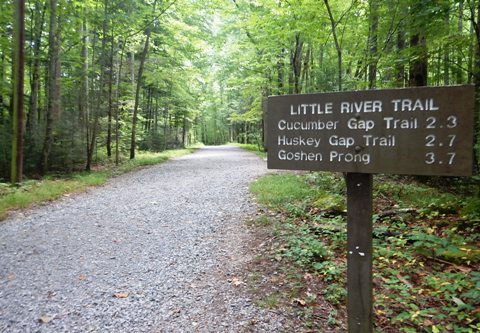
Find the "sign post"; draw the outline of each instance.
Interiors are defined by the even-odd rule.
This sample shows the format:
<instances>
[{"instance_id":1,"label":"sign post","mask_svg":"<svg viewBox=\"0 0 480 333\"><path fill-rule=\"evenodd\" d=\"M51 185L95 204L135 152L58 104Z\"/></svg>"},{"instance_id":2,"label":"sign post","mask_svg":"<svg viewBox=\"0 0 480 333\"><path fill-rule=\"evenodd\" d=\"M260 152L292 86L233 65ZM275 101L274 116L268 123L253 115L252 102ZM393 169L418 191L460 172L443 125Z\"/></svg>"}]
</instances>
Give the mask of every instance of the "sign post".
<instances>
[{"instance_id":1,"label":"sign post","mask_svg":"<svg viewBox=\"0 0 480 333\"><path fill-rule=\"evenodd\" d=\"M474 86L453 86L448 87L428 87L332 93L275 96L269 97L266 123L265 121L268 153L268 168L275 169L346 172L347 192L347 258L348 322L349 332L373 332L372 253L372 173L453 176L468 176L472 174L473 164Z\"/></svg>"},{"instance_id":2,"label":"sign post","mask_svg":"<svg viewBox=\"0 0 480 333\"><path fill-rule=\"evenodd\" d=\"M372 241L372 188L373 178L371 174L352 173L348 173L346 177L347 187L347 288L348 299L347 306L349 332L353 332L364 333L373 331L373 307L372 268L372 254L373 250Z\"/></svg>"}]
</instances>

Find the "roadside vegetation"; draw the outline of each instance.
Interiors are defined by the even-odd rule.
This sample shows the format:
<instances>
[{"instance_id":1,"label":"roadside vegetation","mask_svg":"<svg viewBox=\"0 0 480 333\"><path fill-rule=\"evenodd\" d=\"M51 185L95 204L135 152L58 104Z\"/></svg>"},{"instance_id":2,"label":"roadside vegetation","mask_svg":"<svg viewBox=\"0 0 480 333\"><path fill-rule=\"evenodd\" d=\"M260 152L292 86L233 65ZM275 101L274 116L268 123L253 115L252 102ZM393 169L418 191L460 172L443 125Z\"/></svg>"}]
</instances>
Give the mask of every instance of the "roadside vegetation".
<instances>
[{"instance_id":1,"label":"roadside vegetation","mask_svg":"<svg viewBox=\"0 0 480 333\"><path fill-rule=\"evenodd\" d=\"M248 151L250 151L254 153L258 156L265 159L267 157L267 153L263 150L264 149L258 146L260 145L254 144L247 144L235 143L231 143L231 145L238 147L239 147Z\"/></svg>"},{"instance_id":2,"label":"roadside vegetation","mask_svg":"<svg viewBox=\"0 0 480 333\"><path fill-rule=\"evenodd\" d=\"M16 186L0 182L0 221L6 217L9 210L25 208L35 204L56 199L64 195L81 192L92 186L96 186L104 184L110 178L131 171L140 167L161 163L171 158L179 156L193 152L194 148L189 148L185 149L169 150L157 153L147 152L140 152L134 160L127 160L117 166L112 163L106 162L95 167L93 171L89 172L78 172L67 174L50 175L39 180L32 179L27 180Z\"/></svg>"},{"instance_id":3,"label":"roadside vegetation","mask_svg":"<svg viewBox=\"0 0 480 333\"><path fill-rule=\"evenodd\" d=\"M480 328L480 200L478 180L450 179L422 179L411 177L378 176L374 176L374 321L377 332L478 332ZM282 280L256 296L258 305L273 308L292 305L306 332L313 329L325 331L327 326L334 331L345 331L346 291L346 189L342 175L330 173L280 173L266 176L253 183L250 188L264 208L251 224L269 235L268 248L258 260L276 267L269 272Z\"/></svg>"}]
</instances>

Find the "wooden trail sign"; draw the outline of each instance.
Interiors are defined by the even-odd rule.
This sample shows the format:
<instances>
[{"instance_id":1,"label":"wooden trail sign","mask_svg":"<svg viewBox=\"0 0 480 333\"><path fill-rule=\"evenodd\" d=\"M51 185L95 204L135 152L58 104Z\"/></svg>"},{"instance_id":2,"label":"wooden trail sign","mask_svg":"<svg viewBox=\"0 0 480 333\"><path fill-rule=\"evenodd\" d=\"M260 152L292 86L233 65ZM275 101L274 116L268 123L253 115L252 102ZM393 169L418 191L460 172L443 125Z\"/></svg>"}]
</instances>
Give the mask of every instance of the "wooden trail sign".
<instances>
[{"instance_id":1,"label":"wooden trail sign","mask_svg":"<svg viewBox=\"0 0 480 333\"><path fill-rule=\"evenodd\" d=\"M308 170L346 172L347 194L347 254L348 332L373 332L372 241L372 191L373 173L458 176L470 176L473 170L474 86L454 86L449 87L430 87L331 93L275 96L268 98L265 126L266 131L269 169Z\"/></svg>"},{"instance_id":2,"label":"wooden trail sign","mask_svg":"<svg viewBox=\"0 0 480 333\"><path fill-rule=\"evenodd\" d=\"M269 97L268 102L267 127L268 167L275 169L339 171L344 172L456 176L472 175L474 104L474 86L453 86L451 87L433 87L296 95L289 95Z\"/></svg>"}]
</instances>

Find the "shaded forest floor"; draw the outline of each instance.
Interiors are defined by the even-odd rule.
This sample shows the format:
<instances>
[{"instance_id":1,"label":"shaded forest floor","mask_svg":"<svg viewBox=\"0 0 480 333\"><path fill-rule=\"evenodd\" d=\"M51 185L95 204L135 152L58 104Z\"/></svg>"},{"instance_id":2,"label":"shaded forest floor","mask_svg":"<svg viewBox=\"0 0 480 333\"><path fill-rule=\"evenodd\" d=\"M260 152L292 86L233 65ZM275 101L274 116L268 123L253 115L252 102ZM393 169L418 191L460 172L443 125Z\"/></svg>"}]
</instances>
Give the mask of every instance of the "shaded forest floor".
<instances>
[{"instance_id":1,"label":"shaded forest floor","mask_svg":"<svg viewBox=\"0 0 480 333\"><path fill-rule=\"evenodd\" d=\"M404 177L374 176L374 315L375 329L380 332L477 332L480 328L480 199L478 192L478 184L468 183L461 179L423 179ZM287 312L302 332L342 332L346 330L346 225L345 186L342 176L330 173L281 173L264 176L250 186L263 208L259 210L256 217L247 222L256 232L257 238L255 242L256 262L249 267L245 277L258 304L274 311Z\"/></svg>"}]
</instances>

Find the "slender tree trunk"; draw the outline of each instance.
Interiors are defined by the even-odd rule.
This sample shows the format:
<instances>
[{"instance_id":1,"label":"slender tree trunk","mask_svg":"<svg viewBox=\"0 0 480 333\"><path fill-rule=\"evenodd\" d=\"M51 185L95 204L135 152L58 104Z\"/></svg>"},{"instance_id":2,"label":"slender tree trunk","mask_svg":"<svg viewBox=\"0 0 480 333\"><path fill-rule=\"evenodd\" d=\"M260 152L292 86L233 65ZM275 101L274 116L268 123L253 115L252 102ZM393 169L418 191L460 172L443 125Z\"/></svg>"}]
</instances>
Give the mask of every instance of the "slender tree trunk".
<instances>
[{"instance_id":1,"label":"slender tree trunk","mask_svg":"<svg viewBox=\"0 0 480 333\"><path fill-rule=\"evenodd\" d=\"M474 29L475 23L474 19L473 18L470 22L470 43L468 53L468 77L467 82L468 84L472 84L473 79L474 75L474 55L476 47L475 48L476 42L476 32L475 34L476 29Z\"/></svg>"},{"instance_id":2,"label":"slender tree trunk","mask_svg":"<svg viewBox=\"0 0 480 333\"><path fill-rule=\"evenodd\" d=\"M88 25L86 16L85 12L83 20L81 27L82 37L81 60L82 60L81 75L81 91L79 95L79 112L81 120L83 124L83 134L85 138L87 155L87 164L86 169L89 170L90 169L89 156L89 125L90 113L89 106L90 108L89 95L89 81L88 72L89 68L88 51Z\"/></svg>"},{"instance_id":3,"label":"slender tree trunk","mask_svg":"<svg viewBox=\"0 0 480 333\"><path fill-rule=\"evenodd\" d=\"M337 52L337 56L338 76L338 90L342 92L342 79L343 75L342 68L342 50L337 37L336 28L336 23L333 17L330 6L328 2L328 0L324 0L325 5L328 13L331 25L333 38Z\"/></svg>"},{"instance_id":4,"label":"slender tree trunk","mask_svg":"<svg viewBox=\"0 0 480 333\"><path fill-rule=\"evenodd\" d=\"M278 88L277 93L280 95L284 93L284 54L285 50L283 48L280 53L277 57L277 86Z\"/></svg>"},{"instance_id":5,"label":"slender tree trunk","mask_svg":"<svg viewBox=\"0 0 480 333\"><path fill-rule=\"evenodd\" d=\"M456 71L456 84L460 84L464 83L464 75L463 70L460 65L461 64L463 63L462 56L462 50L459 48L457 51L457 57L456 62L457 66ZM458 26L458 35L461 36L463 35L463 25L464 13L463 15L464 7L464 0L460 0L459 5Z\"/></svg>"},{"instance_id":6,"label":"slender tree trunk","mask_svg":"<svg viewBox=\"0 0 480 333\"><path fill-rule=\"evenodd\" d=\"M159 101L159 93L158 91L155 95L155 103L154 120L154 129L153 129L156 136L158 133L158 119Z\"/></svg>"},{"instance_id":7,"label":"slender tree trunk","mask_svg":"<svg viewBox=\"0 0 480 333\"><path fill-rule=\"evenodd\" d=\"M187 118L185 113L183 116L182 133L182 148L184 148L186 147L186 143L187 125Z\"/></svg>"},{"instance_id":8,"label":"slender tree trunk","mask_svg":"<svg viewBox=\"0 0 480 333\"><path fill-rule=\"evenodd\" d=\"M444 85L449 85L450 83L450 48L448 44L446 43L443 48L443 77ZM445 24L447 28L447 34L449 34L450 18L450 14L448 8L446 11L445 20Z\"/></svg>"},{"instance_id":9,"label":"slender tree trunk","mask_svg":"<svg viewBox=\"0 0 480 333\"><path fill-rule=\"evenodd\" d=\"M126 45L126 40L124 40L122 46L120 55L119 66L116 78L115 101L115 162L118 166L120 157L119 150L119 143L120 139L119 126L120 106L119 97L120 85L123 66L123 61L124 53Z\"/></svg>"},{"instance_id":10,"label":"slender tree trunk","mask_svg":"<svg viewBox=\"0 0 480 333\"><path fill-rule=\"evenodd\" d=\"M49 166L49 159L54 139L53 134L54 127L57 120L60 115L60 72L61 68L60 61L60 33L58 23L59 20L57 12L57 0L50 0L50 20L49 43L49 64L48 87L48 104L46 118L46 125L45 136L42 154L42 158L40 164L40 170L41 174L45 174Z\"/></svg>"},{"instance_id":11,"label":"slender tree trunk","mask_svg":"<svg viewBox=\"0 0 480 333\"><path fill-rule=\"evenodd\" d=\"M137 79L137 83L135 97L135 101L133 113L132 118L132 130L131 134L130 155L130 159L135 159L136 141L136 129L138 117L138 111L140 96L140 91L142 83L142 80L145 62L148 53L150 40L151 31L151 27L147 27L146 32L146 37L143 51L141 55L139 70ZM156 5L157 1L155 0L153 7L153 12L155 16Z\"/></svg>"},{"instance_id":12,"label":"slender tree trunk","mask_svg":"<svg viewBox=\"0 0 480 333\"><path fill-rule=\"evenodd\" d=\"M406 42L405 23L400 22L397 32L397 36L396 49L397 53L402 53L406 47ZM395 66L395 70L396 84L397 87L401 88L405 86L406 78L406 74L405 67L404 63L399 61ZM404 10L402 6L402 12L405 12L405 8Z\"/></svg>"},{"instance_id":13,"label":"slender tree trunk","mask_svg":"<svg viewBox=\"0 0 480 333\"><path fill-rule=\"evenodd\" d=\"M420 20L411 26L410 48L413 50L413 60L410 66L409 73L409 85L414 87L417 86L426 86L428 77L428 55L426 35L425 33L426 27L426 22ZM426 10L418 3L411 7L410 14L412 18L418 17Z\"/></svg>"},{"instance_id":14,"label":"slender tree trunk","mask_svg":"<svg viewBox=\"0 0 480 333\"><path fill-rule=\"evenodd\" d=\"M302 62L303 42L298 32L295 36L295 43L294 48L292 52L291 63L291 69L293 73L293 93L297 94L300 93L301 88L300 85L300 81L302 66Z\"/></svg>"},{"instance_id":15,"label":"slender tree trunk","mask_svg":"<svg viewBox=\"0 0 480 333\"><path fill-rule=\"evenodd\" d=\"M308 46L304 56L303 63L302 78L300 82L300 85L302 92L306 92L308 89L309 74L310 66L311 48L312 47ZM263 96L268 96L269 94L267 93Z\"/></svg>"},{"instance_id":16,"label":"slender tree trunk","mask_svg":"<svg viewBox=\"0 0 480 333\"><path fill-rule=\"evenodd\" d=\"M110 47L108 59L108 96L107 119L107 136L106 141L107 155L110 159L112 155L112 130L113 108L113 75L114 67L113 69L114 55L114 37L113 28L107 18L108 16L108 7L109 1L105 0L105 35L109 29L111 30L110 41Z\"/></svg>"},{"instance_id":17,"label":"slender tree trunk","mask_svg":"<svg viewBox=\"0 0 480 333\"><path fill-rule=\"evenodd\" d=\"M36 1L35 4L35 13L33 14L34 28L33 26L31 60L30 64L31 72L30 84L29 111L27 116L26 135L26 142L27 148L30 153L26 155L33 156L33 153L37 151L38 137L38 124L39 104L40 82L40 67L41 63L40 58L42 36L46 10L47 2L44 2L42 7L40 1Z\"/></svg>"},{"instance_id":18,"label":"slender tree trunk","mask_svg":"<svg viewBox=\"0 0 480 333\"><path fill-rule=\"evenodd\" d=\"M109 64L108 87L108 109L107 114L108 112L107 127L107 138L106 142L107 150L107 155L110 159L112 155L112 131L113 109L113 78L114 48L114 38L112 34L111 39L111 45L109 57Z\"/></svg>"},{"instance_id":19,"label":"slender tree trunk","mask_svg":"<svg viewBox=\"0 0 480 333\"><path fill-rule=\"evenodd\" d=\"M150 30L148 27L148 30L145 41L144 49L141 56L136 88L135 97L135 101L132 119L131 141L130 148L130 159L135 159L136 141L136 129L138 118L138 110L139 104L140 94L142 79L144 68L145 60L147 55L149 42L150 38Z\"/></svg>"},{"instance_id":20,"label":"slender tree trunk","mask_svg":"<svg viewBox=\"0 0 480 333\"><path fill-rule=\"evenodd\" d=\"M376 87L377 65L377 61L378 43L377 39L378 33L378 24L379 20L378 13L378 7L379 5L377 0L370 0L369 4L370 6L370 24L368 44L369 44L369 52L368 59L369 57L368 72L368 85L369 89L373 89Z\"/></svg>"},{"instance_id":21,"label":"slender tree trunk","mask_svg":"<svg viewBox=\"0 0 480 333\"><path fill-rule=\"evenodd\" d=\"M166 150L167 148L167 142L168 140L167 135L167 131L168 117L169 117L168 113L168 109L166 108L165 107L164 114L164 124L163 128L164 142L164 149L162 150Z\"/></svg>"},{"instance_id":22,"label":"slender tree trunk","mask_svg":"<svg viewBox=\"0 0 480 333\"><path fill-rule=\"evenodd\" d=\"M14 52L13 95L13 127L12 148L11 171L11 181L13 184L22 182L23 168L23 117L24 107L23 103L24 83L24 59L25 29L24 23L25 15L25 0L17 0L15 4L14 37Z\"/></svg>"}]
</instances>

